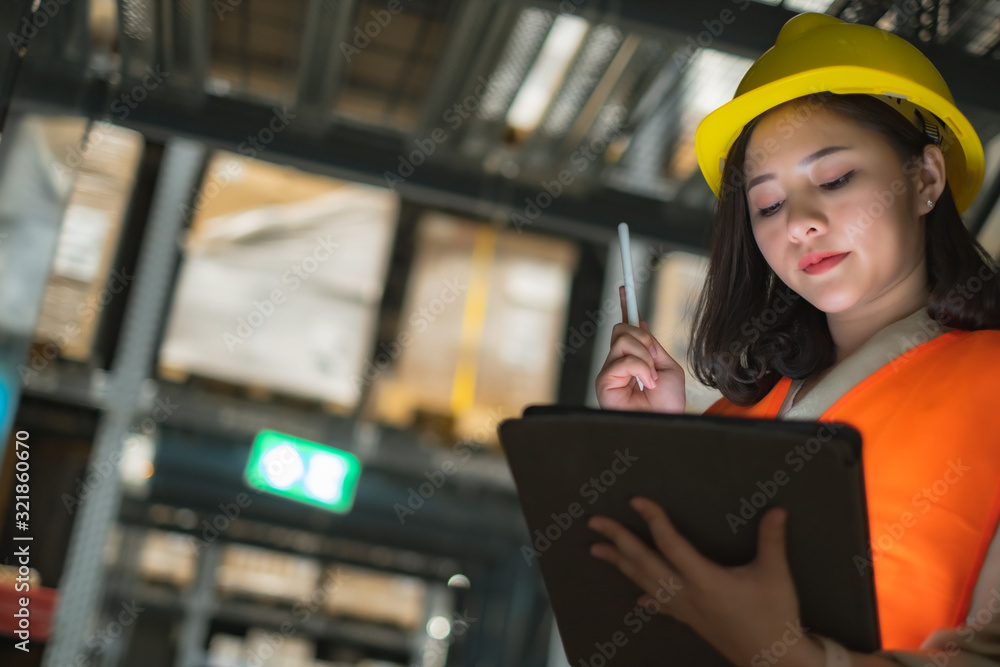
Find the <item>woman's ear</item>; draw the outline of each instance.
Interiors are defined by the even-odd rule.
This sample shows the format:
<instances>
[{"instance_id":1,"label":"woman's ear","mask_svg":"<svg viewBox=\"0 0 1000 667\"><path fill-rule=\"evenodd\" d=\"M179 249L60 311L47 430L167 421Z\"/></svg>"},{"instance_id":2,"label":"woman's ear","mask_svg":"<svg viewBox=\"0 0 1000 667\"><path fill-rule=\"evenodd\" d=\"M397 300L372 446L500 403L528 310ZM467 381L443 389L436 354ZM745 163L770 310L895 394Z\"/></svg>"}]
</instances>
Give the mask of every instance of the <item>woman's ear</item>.
<instances>
[{"instance_id":1,"label":"woman's ear","mask_svg":"<svg viewBox=\"0 0 1000 667\"><path fill-rule=\"evenodd\" d=\"M943 153L939 147L929 143L923 150L921 169L916 174L914 190L916 210L924 214L930 211L939 199L946 186L946 168Z\"/></svg>"}]
</instances>

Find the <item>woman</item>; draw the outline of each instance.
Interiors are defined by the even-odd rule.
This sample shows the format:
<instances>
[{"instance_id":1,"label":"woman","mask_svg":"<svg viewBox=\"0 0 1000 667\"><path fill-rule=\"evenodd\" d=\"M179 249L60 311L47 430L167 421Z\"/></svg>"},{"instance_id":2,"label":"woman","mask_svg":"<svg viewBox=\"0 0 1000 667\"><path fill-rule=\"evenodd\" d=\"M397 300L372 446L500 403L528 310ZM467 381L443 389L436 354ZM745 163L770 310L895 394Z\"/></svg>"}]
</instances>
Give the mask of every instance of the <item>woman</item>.
<instances>
[{"instance_id":1,"label":"woman","mask_svg":"<svg viewBox=\"0 0 1000 667\"><path fill-rule=\"evenodd\" d=\"M785 631L800 617L784 549L784 509L773 508L761 520L757 560L740 568L722 568L704 558L674 530L662 508L641 497L632 504L650 525L657 550L650 549L614 520L595 516L589 525L611 542L595 544L592 554L615 565L650 596L672 576L683 588L661 611L689 624L734 663L797 665L949 665L959 667L1000 664L1000 441L993 426L1000 404L995 388L1000 374L1000 286L993 261L968 233L959 218L982 184L982 146L934 68L915 48L894 35L820 14L802 14L787 22L774 46L749 69L733 100L703 120L696 137L701 168L719 201L708 274L691 339L693 374L724 394L705 414L848 422L862 434L872 553L856 565L874 569L884 650L872 655L852 653L826 638L807 633L810 641L797 641ZM615 326L608 358L596 381L599 404L606 409L682 412L684 408L684 372L648 331L623 322Z\"/></svg>"}]
</instances>

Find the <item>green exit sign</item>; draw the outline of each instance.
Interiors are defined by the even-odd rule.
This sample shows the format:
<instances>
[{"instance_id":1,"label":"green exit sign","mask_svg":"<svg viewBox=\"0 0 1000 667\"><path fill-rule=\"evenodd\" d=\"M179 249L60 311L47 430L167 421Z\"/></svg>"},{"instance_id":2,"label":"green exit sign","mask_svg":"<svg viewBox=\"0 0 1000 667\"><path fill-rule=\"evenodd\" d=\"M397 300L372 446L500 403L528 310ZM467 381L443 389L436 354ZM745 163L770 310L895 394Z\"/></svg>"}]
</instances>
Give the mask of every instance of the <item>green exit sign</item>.
<instances>
[{"instance_id":1,"label":"green exit sign","mask_svg":"<svg viewBox=\"0 0 1000 667\"><path fill-rule=\"evenodd\" d=\"M347 513L352 507L361 470L360 461L350 453L317 443L269 430L262 430L255 438L245 473L245 479L250 486L271 493L340 513Z\"/></svg>"}]
</instances>

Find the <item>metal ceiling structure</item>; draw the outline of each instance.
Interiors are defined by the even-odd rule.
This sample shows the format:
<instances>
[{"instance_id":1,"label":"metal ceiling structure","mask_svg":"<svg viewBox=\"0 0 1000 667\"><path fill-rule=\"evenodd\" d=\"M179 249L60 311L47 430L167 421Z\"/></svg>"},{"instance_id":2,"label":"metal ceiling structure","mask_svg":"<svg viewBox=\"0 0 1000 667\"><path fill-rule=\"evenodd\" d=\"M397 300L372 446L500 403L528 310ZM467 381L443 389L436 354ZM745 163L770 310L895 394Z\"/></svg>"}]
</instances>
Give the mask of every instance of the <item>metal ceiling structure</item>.
<instances>
[{"instance_id":1,"label":"metal ceiling structure","mask_svg":"<svg viewBox=\"0 0 1000 667\"><path fill-rule=\"evenodd\" d=\"M94 0L88 9L57 5L59 11L31 38L17 92L24 99L77 111L159 136L183 134L229 150L264 131L254 152L260 157L398 189L405 197L501 222L513 220L563 235L607 239L620 219L628 219L636 233L696 248L706 248L713 197L701 178L693 154L693 128L707 111L728 99L751 60L769 47L783 23L800 11L816 10L893 30L919 46L937 66L986 143L1000 132L1000 90L981 82L1000 79L1000 2L996 0L834 0L659 2L651 1L542 0L533 3L472 0L181 0L167 4L139 0ZM539 63L551 62L557 24L575 22L580 29L562 70L539 89ZM979 228L997 196L996 174L991 175L969 217L970 227ZM527 129L512 124L513 106L541 89L543 99ZM551 202L543 194L563 169L571 176ZM265 129L277 113L288 120L287 129L272 134Z\"/></svg>"}]
</instances>

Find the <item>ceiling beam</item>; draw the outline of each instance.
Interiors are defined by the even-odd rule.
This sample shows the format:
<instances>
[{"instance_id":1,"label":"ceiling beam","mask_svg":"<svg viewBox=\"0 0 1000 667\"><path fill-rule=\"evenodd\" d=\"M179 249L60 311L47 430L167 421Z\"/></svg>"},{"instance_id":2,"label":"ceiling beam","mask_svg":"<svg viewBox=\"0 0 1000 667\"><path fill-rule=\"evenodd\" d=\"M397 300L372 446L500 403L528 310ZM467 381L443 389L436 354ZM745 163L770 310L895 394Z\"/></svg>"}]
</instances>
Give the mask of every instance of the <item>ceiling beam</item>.
<instances>
[{"instance_id":1,"label":"ceiling beam","mask_svg":"<svg viewBox=\"0 0 1000 667\"><path fill-rule=\"evenodd\" d=\"M798 13L781 7L768 5L752 0L700 0L696 3L685 0L629 0L613 3L602 0L539 0L538 5L557 10L571 9L592 19L627 24L630 29L648 32L663 29L674 31L690 37L692 43L755 59L772 46L782 26ZM1000 109L1000 86L982 85L986 81L1000 81L1000 60L973 56L954 46L910 42L929 58L945 79L960 107L973 106L989 110ZM606 10L609 3L614 7L613 11Z\"/></svg>"},{"instance_id":2,"label":"ceiling beam","mask_svg":"<svg viewBox=\"0 0 1000 667\"><path fill-rule=\"evenodd\" d=\"M108 114L109 104L121 91L110 90L106 82L94 80L86 95L64 93L73 88L54 78L56 74L48 71L44 76L27 74L21 77L19 95L39 107L55 108L85 115L140 131L155 140L181 134L219 149L255 154L257 158L382 187L387 187L386 173L397 174L400 156L414 150L414 142L361 126L337 125L320 134L312 123L296 123L297 110L289 109L287 128L270 134L274 138L259 151L248 144L249 136L267 127L280 107L266 107L241 100L208 96L194 104L164 87L151 90L144 101L122 117ZM692 250L706 250L710 237L711 212L705 207L657 200L594 185L582 198L568 193L555 198L535 219L530 219L527 200L545 201L543 186L522 183L473 168L458 156L446 153L446 143L410 176L393 183L397 192L411 201L441 207L474 217L511 222L514 213L529 221L521 229L604 243L617 236L617 223L627 220L634 234Z\"/></svg>"}]
</instances>

